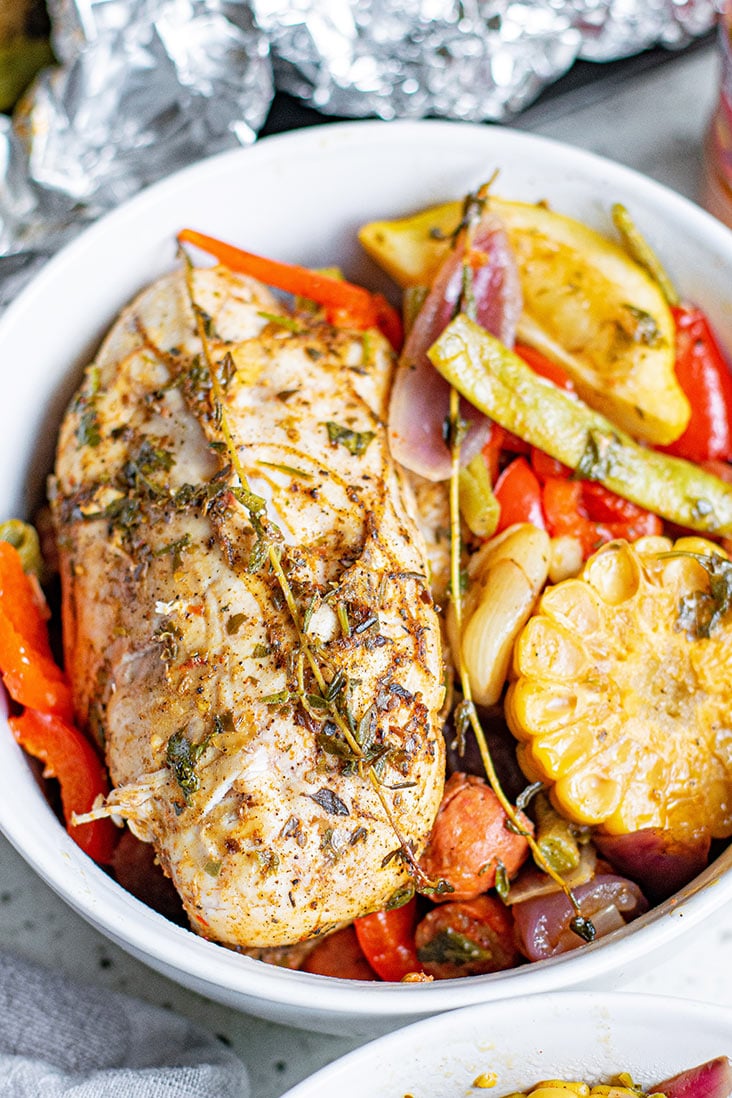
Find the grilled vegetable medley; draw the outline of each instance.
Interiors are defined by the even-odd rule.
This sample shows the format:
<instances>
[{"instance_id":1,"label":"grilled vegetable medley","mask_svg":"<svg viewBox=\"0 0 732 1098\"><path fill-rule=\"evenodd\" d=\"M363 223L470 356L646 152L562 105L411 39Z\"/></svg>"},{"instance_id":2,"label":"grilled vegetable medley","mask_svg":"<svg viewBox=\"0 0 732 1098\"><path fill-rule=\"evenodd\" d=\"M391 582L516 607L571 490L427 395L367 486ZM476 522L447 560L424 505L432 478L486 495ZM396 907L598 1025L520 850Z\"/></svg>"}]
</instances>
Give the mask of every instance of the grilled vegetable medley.
<instances>
[{"instance_id":1,"label":"grilled vegetable medley","mask_svg":"<svg viewBox=\"0 0 732 1098\"><path fill-rule=\"evenodd\" d=\"M690 881L732 834L732 388L726 357L699 303L681 300L629 210L613 208L614 240L546 207L498 198L487 184L464 200L361 228L360 243L403 291L403 310L341 278L253 255L193 230L181 231L182 268L149 288L120 317L88 371L62 425L43 534L46 573L59 562L64 672L53 662L31 528L11 521L0 535L0 668L14 707L10 725L19 742L60 781L66 825L82 847L138 896L212 940L272 963L345 978L420 981L491 973L582 947L618 929ZM201 249L219 261L215 268L192 266ZM534 1092L546 1098L570 1084L552 1083Z\"/></svg>"}]
</instances>

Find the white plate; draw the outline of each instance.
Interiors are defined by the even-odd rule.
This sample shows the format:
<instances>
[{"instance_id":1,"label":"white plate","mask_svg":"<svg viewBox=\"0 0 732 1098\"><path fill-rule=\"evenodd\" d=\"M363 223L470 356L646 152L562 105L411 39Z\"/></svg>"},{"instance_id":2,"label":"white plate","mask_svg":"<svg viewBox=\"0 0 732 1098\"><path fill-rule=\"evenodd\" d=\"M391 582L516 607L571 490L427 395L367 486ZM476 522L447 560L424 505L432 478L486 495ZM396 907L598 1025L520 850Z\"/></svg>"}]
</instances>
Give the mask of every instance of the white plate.
<instances>
[{"instance_id":1,"label":"white plate","mask_svg":"<svg viewBox=\"0 0 732 1098\"><path fill-rule=\"evenodd\" d=\"M175 263L175 233L186 225L275 257L317 266L338 263L350 278L375 286L380 277L355 243L355 230L365 220L405 214L428 204L461 195L499 169L501 193L529 200L548 199L556 208L609 231L609 204L615 200L626 204L687 296L704 304L728 347L732 347L732 234L689 202L630 171L586 153L533 136L494 127L435 122L361 123L324 126L267 139L253 147L206 160L147 190L85 232L46 267L0 320L0 350L7 380L0 411L0 516L29 513L40 498L52 457L56 426L81 370L119 310L136 291ZM10 735L0 734L0 828L38 873L85 918L124 948L174 979L212 998L268 1018L332 1032L371 1033L429 1014L491 999L623 978L657 957L731 899L730 851L681 895L609 938L565 957L492 976L424 985L356 984L275 969L234 954L167 922L121 889L82 855L58 824Z\"/></svg>"},{"instance_id":2,"label":"white plate","mask_svg":"<svg viewBox=\"0 0 732 1098\"><path fill-rule=\"evenodd\" d=\"M732 1010L667 998L640 995L564 992L472 1007L422 1021L369 1044L327 1066L293 1088L283 1098L393 1098L477 1098L481 1095L499 1098L551 1079L607 1082L625 1071L645 1090L681 1071L722 1055L732 1056ZM474 1083L479 1076L495 1074L495 1084L488 1089L475 1088Z\"/></svg>"}]
</instances>

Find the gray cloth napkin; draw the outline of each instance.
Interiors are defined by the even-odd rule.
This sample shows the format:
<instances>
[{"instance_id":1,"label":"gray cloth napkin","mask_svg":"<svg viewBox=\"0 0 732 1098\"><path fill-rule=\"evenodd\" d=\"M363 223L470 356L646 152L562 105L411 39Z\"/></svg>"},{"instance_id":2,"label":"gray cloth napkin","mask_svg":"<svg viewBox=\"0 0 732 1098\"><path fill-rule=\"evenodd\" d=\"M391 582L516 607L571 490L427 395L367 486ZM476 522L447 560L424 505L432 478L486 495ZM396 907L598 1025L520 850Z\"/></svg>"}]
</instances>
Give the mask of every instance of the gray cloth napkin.
<instances>
[{"instance_id":1,"label":"gray cloth napkin","mask_svg":"<svg viewBox=\"0 0 732 1098\"><path fill-rule=\"evenodd\" d=\"M77 983L60 972L53 972L0 951L0 1098L247 1098L249 1090L245 1066L216 1038L180 1016L123 995Z\"/></svg>"}]
</instances>

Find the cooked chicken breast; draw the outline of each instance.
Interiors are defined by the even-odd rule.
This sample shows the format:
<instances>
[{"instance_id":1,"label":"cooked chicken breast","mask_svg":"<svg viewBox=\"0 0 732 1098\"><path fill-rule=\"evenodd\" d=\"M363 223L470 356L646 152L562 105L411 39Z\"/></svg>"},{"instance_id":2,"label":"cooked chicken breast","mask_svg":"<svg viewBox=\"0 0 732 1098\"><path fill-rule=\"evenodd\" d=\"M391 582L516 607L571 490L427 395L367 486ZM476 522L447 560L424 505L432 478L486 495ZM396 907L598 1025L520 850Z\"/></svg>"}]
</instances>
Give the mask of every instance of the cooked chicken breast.
<instances>
[{"instance_id":1,"label":"cooked chicken breast","mask_svg":"<svg viewBox=\"0 0 732 1098\"><path fill-rule=\"evenodd\" d=\"M63 423L51 493L61 555L65 655L79 720L103 741L114 789L102 811L122 816L139 838L154 843L160 863L174 881L195 930L225 944L266 948L299 942L383 905L409 882L409 864L421 853L440 803L445 762L438 716L443 697L440 631L427 580L424 542L407 510L383 429L393 359L379 334L338 331L306 315L291 316L256 282L218 268L172 273L143 293L112 328Z\"/></svg>"}]
</instances>

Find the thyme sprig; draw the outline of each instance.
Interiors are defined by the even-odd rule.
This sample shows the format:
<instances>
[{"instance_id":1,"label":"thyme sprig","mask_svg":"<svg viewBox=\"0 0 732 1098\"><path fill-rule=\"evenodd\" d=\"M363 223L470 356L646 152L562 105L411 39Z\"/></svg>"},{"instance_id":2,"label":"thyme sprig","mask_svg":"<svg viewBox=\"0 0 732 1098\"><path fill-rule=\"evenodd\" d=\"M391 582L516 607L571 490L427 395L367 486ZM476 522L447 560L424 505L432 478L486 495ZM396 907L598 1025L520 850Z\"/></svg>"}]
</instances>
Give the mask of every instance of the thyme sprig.
<instances>
[{"instance_id":1,"label":"thyme sprig","mask_svg":"<svg viewBox=\"0 0 732 1098\"><path fill-rule=\"evenodd\" d=\"M487 779L507 818L507 825L512 831L525 837L537 865L552 878L565 894L575 913L570 925L573 932L586 941L592 941L595 936L595 929L591 921L582 915L577 899L565 881L550 865L534 838L521 823L516 808L505 795L497 775L483 729L480 722L472 696L471 686L460 643L454 654L463 695L461 706L461 721L469 723L474 733ZM451 449L451 471L449 490L451 537L450 558L451 596L458 639L462 636L463 609L460 580L461 564L461 541L459 495L460 445L457 431L453 431L452 436L455 441ZM457 423L459 416L459 393L451 387L450 396L450 418Z\"/></svg>"},{"instance_id":2,"label":"thyme sprig","mask_svg":"<svg viewBox=\"0 0 732 1098\"><path fill-rule=\"evenodd\" d=\"M214 409L214 422L222 434L231 463L240 485L231 490L248 511L257 540L261 560L267 560L277 581L297 636L298 644L298 701L312 715L314 698L319 697L318 715L330 717L354 758L361 777L367 777L381 804L398 844L397 854L407 866L412 877L425 893L444 889L444 882L432 882L420 867L410 844L402 832L378 773L375 760L359 741L359 733L343 710L343 688L334 689L332 681L328 683L307 635L292 588L282 564L278 530L266 517L266 503L253 493L240 459L227 416L221 379L212 358L209 341L211 319L196 303L193 283L194 266L186 251L181 249L184 265L187 291L210 380ZM304 691L304 663L309 667L319 694ZM267 700L274 704L274 697Z\"/></svg>"}]
</instances>

